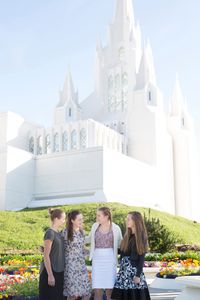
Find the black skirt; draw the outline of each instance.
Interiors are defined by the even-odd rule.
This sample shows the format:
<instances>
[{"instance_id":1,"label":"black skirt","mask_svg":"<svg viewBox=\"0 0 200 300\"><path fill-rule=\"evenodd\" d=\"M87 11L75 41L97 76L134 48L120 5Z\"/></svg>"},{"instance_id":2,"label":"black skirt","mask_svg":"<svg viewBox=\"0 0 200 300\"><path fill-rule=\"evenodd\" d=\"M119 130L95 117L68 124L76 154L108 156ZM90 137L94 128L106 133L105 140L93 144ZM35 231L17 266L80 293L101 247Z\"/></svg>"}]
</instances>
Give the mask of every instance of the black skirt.
<instances>
[{"instance_id":1,"label":"black skirt","mask_svg":"<svg viewBox=\"0 0 200 300\"><path fill-rule=\"evenodd\" d=\"M131 258L127 256L122 258L120 266L120 269L117 275L117 278L112 292L111 299L120 300L150 300L150 296L148 288L144 274L142 273L140 277L140 282L139 284L135 284L133 280L133 279L136 275L137 269L131 265L130 259Z\"/></svg>"},{"instance_id":2,"label":"black skirt","mask_svg":"<svg viewBox=\"0 0 200 300\"><path fill-rule=\"evenodd\" d=\"M40 275L39 282L39 300L63 300L63 290L64 276L64 272L60 272L58 273L53 271L53 273L55 280L55 285L56 286L52 287L48 285L48 275L46 269L47 268L44 268Z\"/></svg>"}]
</instances>

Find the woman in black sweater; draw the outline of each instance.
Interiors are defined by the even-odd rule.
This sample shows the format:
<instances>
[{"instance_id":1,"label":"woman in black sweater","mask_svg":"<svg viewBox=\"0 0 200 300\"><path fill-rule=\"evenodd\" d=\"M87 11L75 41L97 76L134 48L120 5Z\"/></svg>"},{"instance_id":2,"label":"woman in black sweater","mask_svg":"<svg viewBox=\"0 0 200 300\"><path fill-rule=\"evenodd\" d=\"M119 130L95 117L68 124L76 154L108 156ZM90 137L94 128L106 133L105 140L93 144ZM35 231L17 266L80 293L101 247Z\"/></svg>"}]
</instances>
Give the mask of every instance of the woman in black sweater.
<instances>
[{"instance_id":1,"label":"woman in black sweater","mask_svg":"<svg viewBox=\"0 0 200 300\"><path fill-rule=\"evenodd\" d=\"M139 212L130 212L127 216L126 224L127 228L126 232L121 244L121 258L120 269L118 273L116 281L113 289L111 298L117 300L150 300L150 296L148 288L143 271L143 269L145 254L148 249L148 241L146 229L144 223L142 216Z\"/></svg>"}]
</instances>

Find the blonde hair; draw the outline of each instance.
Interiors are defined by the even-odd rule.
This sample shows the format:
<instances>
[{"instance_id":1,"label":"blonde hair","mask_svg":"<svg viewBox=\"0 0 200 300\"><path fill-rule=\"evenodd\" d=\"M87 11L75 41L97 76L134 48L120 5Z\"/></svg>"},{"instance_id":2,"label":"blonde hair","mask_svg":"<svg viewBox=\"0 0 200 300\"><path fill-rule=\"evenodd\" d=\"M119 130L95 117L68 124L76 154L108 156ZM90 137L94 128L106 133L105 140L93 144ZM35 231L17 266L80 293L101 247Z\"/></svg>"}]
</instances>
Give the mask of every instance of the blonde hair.
<instances>
[{"instance_id":1,"label":"blonde hair","mask_svg":"<svg viewBox=\"0 0 200 300\"><path fill-rule=\"evenodd\" d=\"M134 223L135 230L136 246L137 251L140 256L148 251L148 240L146 228L144 221L140 212L135 211L133 212L129 212L128 215L130 215ZM120 247L123 252L125 252L128 250L129 244L129 240L132 233L132 230L129 228L127 228L126 232L123 239Z\"/></svg>"}]
</instances>

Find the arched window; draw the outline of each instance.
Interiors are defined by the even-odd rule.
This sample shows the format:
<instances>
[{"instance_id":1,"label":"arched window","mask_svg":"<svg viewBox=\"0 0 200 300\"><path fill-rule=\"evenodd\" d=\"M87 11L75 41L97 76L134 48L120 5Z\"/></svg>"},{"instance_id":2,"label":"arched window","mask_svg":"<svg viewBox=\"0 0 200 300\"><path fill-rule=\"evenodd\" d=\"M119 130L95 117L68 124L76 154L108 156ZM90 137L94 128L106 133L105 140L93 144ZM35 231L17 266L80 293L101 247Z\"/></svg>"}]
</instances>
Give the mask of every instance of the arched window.
<instances>
[{"instance_id":1,"label":"arched window","mask_svg":"<svg viewBox=\"0 0 200 300\"><path fill-rule=\"evenodd\" d=\"M120 122L119 126L120 124L119 129L119 133L121 134L125 134L125 123L124 122Z\"/></svg>"},{"instance_id":2,"label":"arched window","mask_svg":"<svg viewBox=\"0 0 200 300\"><path fill-rule=\"evenodd\" d=\"M113 82L113 77L111 76L109 76L108 81L108 111L112 111L113 104L114 98Z\"/></svg>"},{"instance_id":3,"label":"arched window","mask_svg":"<svg viewBox=\"0 0 200 300\"><path fill-rule=\"evenodd\" d=\"M32 136L29 140L29 152L34 153L34 139Z\"/></svg>"},{"instance_id":4,"label":"arched window","mask_svg":"<svg viewBox=\"0 0 200 300\"><path fill-rule=\"evenodd\" d=\"M50 134L47 134L45 138L45 153L47 154L51 153L51 145L50 138Z\"/></svg>"},{"instance_id":5,"label":"arched window","mask_svg":"<svg viewBox=\"0 0 200 300\"><path fill-rule=\"evenodd\" d=\"M37 141L37 154L40 155L42 154L42 137L40 136L38 136Z\"/></svg>"},{"instance_id":6,"label":"arched window","mask_svg":"<svg viewBox=\"0 0 200 300\"><path fill-rule=\"evenodd\" d=\"M123 111L127 108L128 100L128 77L127 73L123 73L122 78L122 111Z\"/></svg>"},{"instance_id":7,"label":"arched window","mask_svg":"<svg viewBox=\"0 0 200 300\"><path fill-rule=\"evenodd\" d=\"M87 137L85 128L82 128L80 132L80 148L83 148L81 149L86 148L86 139Z\"/></svg>"},{"instance_id":8,"label":"arched window","mask_svg":"<svg viewBox=\"0 0 200 300\"><path fill-rule=\"evenodd\" d=\"M119 52L119 57L120 61L124 61L125 57L125 51L124 47L120 47Z\"/></svg>"},{"instance_id":9,"label":"arched window","mask_svg":"<svg viewBox=\"0 0 200 300\"><path fill-rule=\"evenodd\" d=\"M120 76L118 73L115 77L115 100L114 111L116 110L120 110L121 108L121 91Z\"/></svg>"},{"instance_id":10,"label":"arched window","mask_svg":"<svg viewBox=\"0 0 200 300\"><path fill-rule=\"evenodd\" d=\"M53 143L53 151L55 152L59 152L59 134L57 133L54 134Z\"/></svg>"},{"instance_id":11,"label":"arched window","mask_svg":"<svg viewBox=\"0 0 200 300\"><path fill-rule=\"evenodd\" d=\"M71 149L77 149L77 134L76 130L73 130L71 133Z\"/></svg>"},{"instance_id":12,"label":"arched window","mask_svg":"<svg viewBox=\"0 0 200 300\"><path fill-rule=\"evenodd\" d=\"M68 136L67 131L64 131L62 137L62 147L63 151L67 151L68 149Z\"/></svg>"},{"instance_id":13,"label":"arched window","mask_svg":"<svg viewBox=\"0 0 200 300\"><path fill-rule=\"evenodd\" d=\"M121 146L121 153L124 153L124 143L122 141Z\"/></svg>"},{"instance_id":14,"label":"arched window","mask_svg":"<svg viewBox=\"0 0 200 300\"><path fill-rule=\"evenodd\" d=\"M152 94L150 90L148 93L148 101L151 102L152 98Z\"/></svg>"}]
</instances>

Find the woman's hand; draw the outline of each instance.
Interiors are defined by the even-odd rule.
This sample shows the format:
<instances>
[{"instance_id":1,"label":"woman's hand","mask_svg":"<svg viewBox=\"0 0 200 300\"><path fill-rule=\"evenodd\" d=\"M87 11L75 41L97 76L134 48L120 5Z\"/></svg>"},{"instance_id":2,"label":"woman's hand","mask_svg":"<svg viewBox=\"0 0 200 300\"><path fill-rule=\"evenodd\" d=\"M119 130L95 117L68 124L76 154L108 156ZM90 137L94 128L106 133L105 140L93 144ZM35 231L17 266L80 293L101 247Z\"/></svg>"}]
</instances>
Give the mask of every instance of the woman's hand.
<instances>
[{"instance_id":1,"label":"woman's hand","mask_svg":"<svg viewBox=\"0 0 200 300\"><path fill-rule=\"evenodd\" d=\"M55 287L55 279L53 275L52 273L52 275L48 275L48 285L53 287L54 285Z\"/></svg>"},{"instance_id":2,"label":"woman's hand","mask_svg":"<svg viewBox=\"0 0 200 300\"><path fill-rule=\"evenodd\" d=\"M136 277L138 276L134 277L134 278L133 280L135 284L140 284L140 277Z\"/></svg>"},{"instance_id":3,"label":"woman's hand","mask_svg":"<svg viewBox=\"0 0 200 300\"><path fill-rule=\"evenodd\" d=\"M44 254L44 246L39 246L39 249L40 253Z\"/></svg>"}]
</instances>

